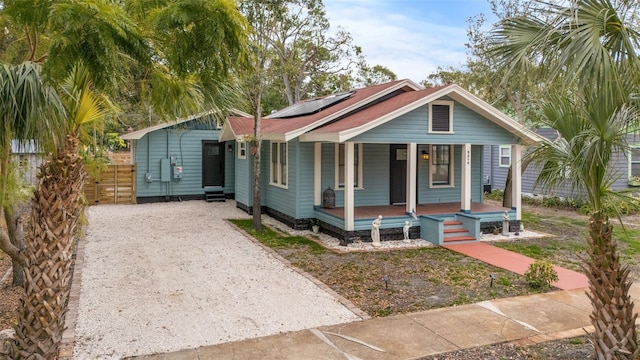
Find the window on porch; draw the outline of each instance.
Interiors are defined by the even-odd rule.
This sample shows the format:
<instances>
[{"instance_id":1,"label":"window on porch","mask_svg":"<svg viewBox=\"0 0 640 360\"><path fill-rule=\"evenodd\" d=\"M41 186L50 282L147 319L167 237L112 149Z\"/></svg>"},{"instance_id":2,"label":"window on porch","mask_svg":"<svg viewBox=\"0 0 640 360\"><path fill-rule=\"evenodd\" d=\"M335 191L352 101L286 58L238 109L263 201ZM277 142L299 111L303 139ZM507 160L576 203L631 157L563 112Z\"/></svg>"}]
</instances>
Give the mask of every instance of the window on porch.
<instances>
[{"instance_id":1,"label":"window on porch","mask_svg":"<svg viewBox=\"0 0 640 360\"><path fill-rule=\"evenodd\" d=\"M509 145L500 145L499 148L499 167L510 167L511 165L511 146Z\"/></svg>"},{"instance_id":2,"label":"window on porch","mask_svg":"<svg viewBox=\"0 0 640 360\"><path fill-rule=\"evenodd\" d=\"M281 142L272 142L271 145L270 182L272 185L276 185L286 187L287 185L288 168L287 167L287 143Z\"/></svg>"},{"instance_id":3,"label":"window on porch","mask_svg":"<svg viewBox=\"0 0 640 360\"><path fill-rule=\"evenodd\" d=\"M431 148L430 177L430 187L449 187L454 185L453 180L453 149L451 145L432 145Z\"/></svg>"},{"instance_id":4,"label":"window on porch","mask_svg":"<svg viewBox=\"0 0 640 360\"><path fill-rule=\"evenodd\" d=\"M429 133L453 133L453 109L454 101L435 101L429 104Z\"/></svg>"},{"instance_id":5,"label":"window on porch","mask_svg":"<svg viewBox=\"0 0 640 360\"><path fill-rule=\"evenodd\" d=\"M335 172L336 176L335 182L336 182L335 189L344 189L345 185L345 144L336 144L335 152L336 156L335 162L336 166ZM359 165L362 164L363 151L361 143L354 143L354 188L362 188L362 166Z\"/></svg>"},{"instance_id":6,"label":"window on porch","mask_svg":"<svg viewBox=\"0 0 640 360\"><path fill-rule=\"evenodd\" d=\"M634 145L631 149L628 156L629 166L628 164L629 172L629 185L636 186L640 186L640 145Z\"/></svg>"}]
</instances>

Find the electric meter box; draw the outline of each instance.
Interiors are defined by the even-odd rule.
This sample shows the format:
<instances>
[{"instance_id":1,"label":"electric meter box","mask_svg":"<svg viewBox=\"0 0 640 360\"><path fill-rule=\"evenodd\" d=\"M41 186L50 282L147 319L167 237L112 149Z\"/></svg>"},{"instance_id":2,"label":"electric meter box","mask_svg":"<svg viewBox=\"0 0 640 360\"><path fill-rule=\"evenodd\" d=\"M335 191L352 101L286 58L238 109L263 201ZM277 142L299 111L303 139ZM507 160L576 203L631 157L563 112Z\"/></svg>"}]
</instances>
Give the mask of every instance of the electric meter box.
<instances>
[{"instance_id":1,"label":"electric meter box","mask_svg":"<svg viewBox=\"0 0 640 360\"><path fill-rule=\"evenodd\" d=\"M183 167L181 166L173 166L173 178L176 179L181 179L183 176Z\"/></svg>"}]
</instances>

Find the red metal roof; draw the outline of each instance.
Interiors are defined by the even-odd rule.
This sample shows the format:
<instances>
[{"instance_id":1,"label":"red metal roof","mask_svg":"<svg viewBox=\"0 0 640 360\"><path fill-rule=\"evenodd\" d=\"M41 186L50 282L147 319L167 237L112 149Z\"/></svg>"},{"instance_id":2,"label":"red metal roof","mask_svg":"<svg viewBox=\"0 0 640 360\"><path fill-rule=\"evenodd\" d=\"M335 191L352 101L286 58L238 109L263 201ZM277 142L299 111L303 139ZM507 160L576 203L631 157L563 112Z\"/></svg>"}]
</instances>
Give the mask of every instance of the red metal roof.
<instances>
[{"instance_id":1,"label":"red metal roof","mask_svg":"<svg viewBox=\"0 0 640 360\"><path fill-rule=\"evenodd\" d=\"M334 133L360 127L385 115L393 111L400 109L433 93L446 87L447 86L439 86L421 90L403 93L380 102L370 107L339 120L313 130L309 133L317 134L326 133Z\"/></svg>"},{"instance_id":2,"label":"red metal roof","mask_svg":"<svg viewBox=\"0 0 640 360\"><path fill-rule=\"evenodd\" d=\"M391 82L355 90L352 95L344 100L313 114L289 118L277 119L264 118L261 120L262 134L285 134L307 127L349 107L359 103L377 94L382 93L406 80L399 80ZM235 136L242 136L254 134L254 118L230 117L228 120L228 124L232 129ZM406 90L415 90L408 87Z\"/></svg>"}]
</instances>

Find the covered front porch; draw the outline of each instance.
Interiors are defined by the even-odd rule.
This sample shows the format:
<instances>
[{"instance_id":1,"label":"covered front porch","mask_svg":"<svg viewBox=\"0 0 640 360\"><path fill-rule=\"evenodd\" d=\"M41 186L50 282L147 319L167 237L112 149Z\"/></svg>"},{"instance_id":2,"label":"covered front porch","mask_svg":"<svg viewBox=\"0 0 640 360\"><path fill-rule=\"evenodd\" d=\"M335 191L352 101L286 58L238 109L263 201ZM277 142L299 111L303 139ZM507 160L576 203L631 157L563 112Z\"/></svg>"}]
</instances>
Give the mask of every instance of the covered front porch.
<instances>
[{"instance_id":1,"label":"covered front porch","mask_svg":"<svg viewBox=\"0 0 640 360\"><path fill-rule=\"evenodd\" d=\"M513 205L510 209L483 203L481 173L482 147L468 143L447 145L449 150L444 158L447 164L445 183L435 183L433 168L439 164L423 156L429 149L433 160L433 145L416 143L394 144L365 144L356 149L355 143L346 141L344 145L344 153L339 155L344 166L340 168L344 173L344 184L335 192L340 198L333 209L323 205L323 193L332 179L323 178L339 159L337 151L329 156L323 155L323 146L317 142L314 147L314 206L313 217L320 222L324 231L345 239L367 237L366 232L371 230L371 221L381 214L383 219L380 229L388 233L385 239L402 239L402 229L406 221L410 222L413 237L424 236L420 228L431 227L442 228L446 234L447 228L438 222L465 222L465 227L472 227L469 233L477 239L480 233L494 227L500 227L506 210L512 227L518 226L521 219L521 178L520 174L522 145L511 144L512 190ZM392 190L402 187L402 197L393 201ZM403 175L403 180L394 186L389 180L399 173ZM378 159L366 158L372 151L378 155ZM365 155L364 160L356 161L363 151ZM364 167L364 186L360 173ZM401 167L394 166L400 159L403 163ZM392 188L389 193L383 192L386 188ZM335 162L329 161L335 156Z\"/></svg>"},{"instance_id":2,"label":"covered front porch","mask_svg":"<svg viewBox=\"0 0 640 360\"><path fill-rule=\"evenodd\" d=\"M320 224L323 231L343 239L347 242L359 240L369 241L372 221L382 215L381 237L386 240L396 240L404 238L402 230L408 221L410 227L410 238L421 238L437 245L453 241L474 241L478 240L482 232L489 232L502 227L505 213L509 216L509 226L511 231L516 231L519 227L519 221L516 210L497 205L472 202L468 211L461 212L459 202L452 203L422 204L416 206L415 211L406 212L405 205L359 206L353 208L354 220L354 230L346 231L340 227L345 221L343 207L327 208L315 207L315 217Z\"/></svg>"},{"instance_id":3,"label":"covered front porch","mask_svg":"<svg viewBox=\"0 0 640 360\"><path fill-rule=\"evenodd\" d=\"M354 207L354 218L357 220L370 219L372 220L380 214L383 218L396 217L406 217L410 215L407 212L404 204L400 205L374 206L364 206ZM457 202L453 203L423 204L416 206L415 210L416 216L427 215L433 216L454 214L460 212L460 203ZM497 213L502 215L505 210L511 211L511 209L500 206L484 203L479 203L471 202L470 214L477 215ZM330 214L337 218L344 219L344 207L326 208L319 208L315 210Z\"/></svg>"}]
</instances>

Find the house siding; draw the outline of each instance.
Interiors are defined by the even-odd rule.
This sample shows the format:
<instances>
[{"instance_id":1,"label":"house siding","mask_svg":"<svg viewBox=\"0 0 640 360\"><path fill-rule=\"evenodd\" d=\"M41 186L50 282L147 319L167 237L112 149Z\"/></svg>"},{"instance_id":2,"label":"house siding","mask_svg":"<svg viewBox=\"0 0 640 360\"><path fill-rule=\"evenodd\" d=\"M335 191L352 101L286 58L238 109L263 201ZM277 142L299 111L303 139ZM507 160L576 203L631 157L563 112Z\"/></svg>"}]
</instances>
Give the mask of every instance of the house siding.
<instances>
[{"instance_id":1,"label":"house siding","mask_svg":"<svg viewBox=\"0 0 640 360\"><path fill-rule=\"evenodd\" d=\"M445 188L429 188L429 165L428 161L419 161L418 166L418 204L425 204L455 202L461 201L461 175L462 171L461 167L462 147L457 144L454 148L454 186ZM481 202L483 198L482 163L483 153L483 147L479 145L473 145L471 151L472 162L471 171L471 182L472 186L471 197L471 202ZM418 154L423 149L427 149L426 145L418 146Z\"/></svg>"},{"instance_id":2,"label":"house siding","mask_svg":"<svg viewBox=\"0 0 640 360\"><path fill-rule=\"evenodd\" d=\"M296 199L298 184L298 169L292 164L298 164L300 143L296 140L288 142L287 150L288 156L287 161L288 171L287 188L275 185L269 183L271 158L270 146L272 142L268 141L263 142L262 163L263 179L267 179L263 184L263 200L261 205L274 209L288 216L292 217L296 217L296 207L297 203Z\"/></svg>"},{"instance_id":3,"label":"house siding","mask_svg":"<svg viewBox=\"0 0 640 360\"><path fill-rule=\"evenodd\" d=\"M389 170L390 148L388 144L363 144L363 184L362 188L354 190L354 200L355 206L365 206L389 204L390 195L389 182ZM335 178L335 144L322 144L322 171L321 182L323 191L330 187L335 190L335 198L336 206L340 207L344 205L344 190L340 189L336 189Z\"/></svg>"},{"instance_id":4,"label":"house siding","mask_svg":"<svg viewBox=\"0 0 640 360\"><path fill-rule=\"evenodd\" d=\"M428 134L428 104L421 107L357 136L350 140L354 142L375 143L408 143L413 142L427 144L462 144L466 143L477 144L492 144L501 143L506 144L519 143L516 137L504 129L481 116L459 103L455 102L453 113L453 134Z\"/></svg>"},{"instance_id":5,"label":"house siding","mask_svg":"<svg viewBox=\"0 0 640 360\"><path fill-rule=\"evenodd\" d=\"M363 144L363 189L355 189L354 194L355 206L365 206L390 205L390 176L389 172L390 156L390 144ZM454 187L448 188L428 188L429 161L418 159L418 203L423 204L429 203L450 202L460 201L461 191L460 187L461 171L461 146L454 146ZM322 144L322 187L323 191L329 187L335 190L335 144ZM483 147L475 144L472 148L472 201L481 202L483 197L482 168L481 160L483 156ZM341 207L344 203L344 190L336 190L336 206ZM418 145L418 153L427 149L429 145Z\"/></svg>"},{"instance_id":6,"label":"house siding","mask_svg":"<svg viewBox=\"0 0 640 360\"><path fill-rule=\"evenodd\" d=\"M202 178L202 140L217 141L218 135L218 130L190 130L162 129L148 134L136 142L135 160L137 164L137 197L179 196L194 195L203 195ZM161 159L172 158L176 164L183 166L183 179L175 179L171 176L170 181L164 182L160 181L161 177ZM225 173L225 186L229 180L233 184L233 171L231 175ZM145 177L147 173L151 174L152 182L147 182ZM225 153L225 162L227 157L230 153Z\"/></svg>"},{"instance_id":7,"label":"house siding","mask_svg":"<svg viewBox=\"0 0 640 360\"><path fill-rule=\"evenodd\" d=\"M527 167L522 176L522 184L521 189L523 194L534 195L543 195L565 197L570 197L581 196L574 192L567 186L554 189L543 189L539 186L536 186L535 183L540 172L540 167L532 161ZM489 176L492 189L504 190L509 167L499 167L499 145L493 145L487 146L488 150L485 156L484 163L490 165L484 170L485 176ZM628 163L627 154L619 152L613 154L610 165L610 174L614 179L611 189L619 191L633 188L628 185Z\"/></svg>"},{"instance_id":8,"label":"house siding","mask_svg":"<svg viewBox=\"0 0 640 360\"><path fill-rule=\"evenodd\" d=\"M235 196L236 202L248 206L252 206L253 203L252 198L253 194L251 190L252 178L252 158L249 153L249 149L247 149L247 156L243 159L235 158ZM237 142L235 145L237 150ZM235 156L237 158L237 152Z\"/></svg>"},{"instance_id":9,"label":"house siding","mask_svg":"<svg viewBox=\"0 0 640 360\"><path fill-rule=\"evenodd\" d=\"M314 217L314 143L298 143L297 146L298 151L295 166L298 169L296 178L297 180L296 188L297 192L297 200L296 218L301 219Z\"/></svg>"}]
</instances>

